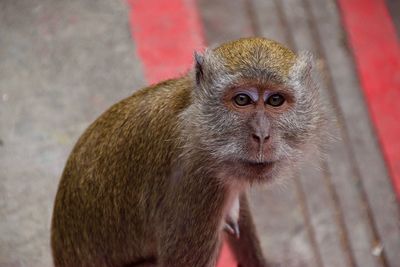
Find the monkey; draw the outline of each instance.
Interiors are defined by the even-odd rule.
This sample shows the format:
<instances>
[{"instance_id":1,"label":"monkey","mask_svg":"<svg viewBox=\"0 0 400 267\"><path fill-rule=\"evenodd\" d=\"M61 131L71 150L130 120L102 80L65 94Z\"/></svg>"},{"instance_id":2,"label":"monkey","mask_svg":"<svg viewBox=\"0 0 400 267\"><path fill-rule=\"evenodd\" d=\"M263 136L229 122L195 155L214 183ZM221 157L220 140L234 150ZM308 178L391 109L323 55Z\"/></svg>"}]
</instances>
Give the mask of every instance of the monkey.
<instances>
[{"instance_id":1,"label":"monkey","mask_svg":"<svg viewBox=\"0 0 400 267\"><path fill-rule=\"evenodd\" d=\"M323 142L326 114L318 90L319 86L314 74L314 60L310 53L296 53L275 41L259 37L251 37L232 41L194 53L193 68L178 78L168 80L143 88L112 106L90 125L76 143L65 165L55 199L51 229L51 246L55 267L120 267L124 266L201 267L215 266L223 240L227 241L241 267L265 267L273 265L263 255L252 217L246 192L252 185L269 184L283 177L309 154L314 153Z\"/></svg>"}]
</instances>

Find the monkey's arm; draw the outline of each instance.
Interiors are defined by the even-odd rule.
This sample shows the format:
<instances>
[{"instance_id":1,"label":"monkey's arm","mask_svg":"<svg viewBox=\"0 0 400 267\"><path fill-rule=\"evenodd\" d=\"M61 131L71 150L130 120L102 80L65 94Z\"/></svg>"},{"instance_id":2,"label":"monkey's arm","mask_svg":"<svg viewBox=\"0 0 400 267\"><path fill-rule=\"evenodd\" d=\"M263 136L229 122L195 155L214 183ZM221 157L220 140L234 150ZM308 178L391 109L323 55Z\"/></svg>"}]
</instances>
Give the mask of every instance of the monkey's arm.
<instances>
[{"instance_id":1,"label":"monkey's arm","mask_svg":"<svg viewBox=\"0 0 400 267\"><path fill-rule=\"evenodd\" d=\"M201 176L193 176L191 177L183 175L170 189L165 198L163 213L159 215L159 229L158 251L159 255L158 258L159 266L166 267L214 267L220 246L220 240L222 224L222 212L224 201L224 190L213 178Z\"/></svg>"},{"instance_id":2,"label":"monkey's arm","mask_svg":"<svg viewBox=\"0 0 400 267\"><path fill-rule=\"evenodd\" d=\"M238 238L232 235L227 235L227 239L238 261L240 267L266 267L272 265L268 264L263 255L256 232L254 224L252 218L248 201L247 196L243 193L240 197L240 208L239 221L240 237Z\"/></svg>"}]
</instances>

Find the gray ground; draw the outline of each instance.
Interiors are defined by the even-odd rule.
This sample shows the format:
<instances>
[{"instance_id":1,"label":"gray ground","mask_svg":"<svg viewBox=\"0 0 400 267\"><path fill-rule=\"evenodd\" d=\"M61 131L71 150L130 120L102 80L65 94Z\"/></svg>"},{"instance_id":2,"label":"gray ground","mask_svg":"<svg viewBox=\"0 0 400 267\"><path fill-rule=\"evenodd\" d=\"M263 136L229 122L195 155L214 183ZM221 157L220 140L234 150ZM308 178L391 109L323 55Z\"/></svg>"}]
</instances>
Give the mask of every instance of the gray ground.
<instances>
[{"instance_id":1,"label":"gray ground","mask_svg":"<svg viewBox=\"0 0 400 267\"><path fill-rule=\"evenodd\" d=\"M110 105L120 99L131 94L133 90L144 84L139 62L135 57L135 48L130 36L128 20L128 10L122 1L113 1L101 0L92 5L87 1L17 0L0 0L0 7L0 258L0 267L11 267L24 266L39 267L52 266L49 247L49 230L53 201L61 172L67 156L74 143L85 127Z\"/></svg>"},{"instance_id":2,"label":"gray ground","mask_svg":"<svg viewBox=\"0 0 400 267\"><path fill-rule=\"evenodd\" d=\"M100 0L94 1L72 0L0 0L0 267L52 267L49 245L49 230L53 202L58 182L66 159L74 143L89 123L114 102L129 95L144 84L140 62L136 56L128 21L128 10L124 0ZM251 35L262 35L282 42L296 50L310 50L318 57L323 76L322 90L338 118L338 141L329 149L326 159L314 162L319 168L306 167L284 186L276 186L271 189L260 188L252 192L253 212L264 252L269 258L291 267L398 267L400 260L400 214L391 183L367 110L352 59L340 21L339 11L334 0L197 0L207 43L212 44Z\"/></svg>"}]
</instances>

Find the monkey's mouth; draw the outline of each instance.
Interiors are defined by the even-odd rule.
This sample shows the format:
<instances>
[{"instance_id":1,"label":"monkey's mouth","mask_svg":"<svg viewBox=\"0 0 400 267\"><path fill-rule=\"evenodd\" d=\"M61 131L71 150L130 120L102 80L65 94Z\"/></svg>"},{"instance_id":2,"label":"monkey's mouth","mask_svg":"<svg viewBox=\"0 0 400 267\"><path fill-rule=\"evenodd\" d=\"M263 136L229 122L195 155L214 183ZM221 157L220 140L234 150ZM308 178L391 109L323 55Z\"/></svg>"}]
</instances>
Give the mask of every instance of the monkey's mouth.
<instances>
[{"instance_id":1,"label":"monkey's mouth","mask_svg":"<svg viewBox=\"0 0 400 267\"><path fill-rule=\"evenodd\" d=\"M274 166L275 162L271 161L264 161L258 162L260 161L245 160L241 160L241 163L246 167L256 169L260 171L266 171L270 169Z\"/></svg>"}]
</instances>

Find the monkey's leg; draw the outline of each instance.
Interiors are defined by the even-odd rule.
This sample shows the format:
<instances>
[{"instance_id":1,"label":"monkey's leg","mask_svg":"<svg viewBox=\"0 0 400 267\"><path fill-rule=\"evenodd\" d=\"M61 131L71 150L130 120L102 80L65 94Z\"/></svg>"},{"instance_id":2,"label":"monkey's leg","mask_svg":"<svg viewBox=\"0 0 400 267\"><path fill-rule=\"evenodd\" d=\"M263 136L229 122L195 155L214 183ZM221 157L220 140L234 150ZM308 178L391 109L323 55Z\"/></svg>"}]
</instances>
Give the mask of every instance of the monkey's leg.
<instances>
[{"instance_id":1,"label":"monkey's leg","mask_svg":"<svg viewBox=\"0 0 400 267\"><path fill-rule=\"evenodd\" d=\"M240 237L238 238L235 236L228 234L227 239L238 261L240 267L271 267L272 265L267 263L263 255L256 232L254 224L252 218L247 198L245 194L242 194L240 198L240 208L239 221Z\"/></svg>"},{"instance_id":2,"label":"monkey's leg","mask_svg":"<svg viewBox=\"0 0 400 267\"><path fill-rule=\"evenodd\" d=\"M159 225L162 227L157 228L159 238L158 242L159 264L164 267L214 267L218 253L222 231L223 221L223 207L225 199L225 191L221 184L215 178L194 175L188 176L183 175L172 185L163 202L162 213L158 214Z\"/></svg>"}]
</instances>

